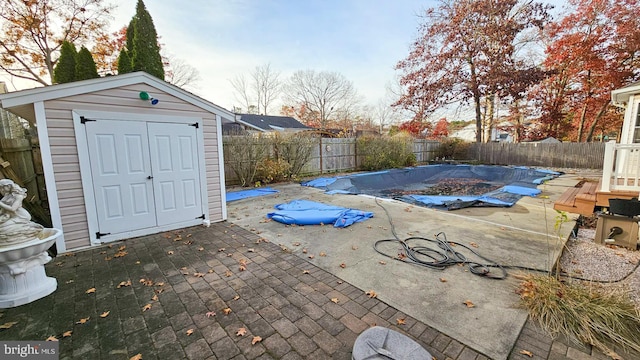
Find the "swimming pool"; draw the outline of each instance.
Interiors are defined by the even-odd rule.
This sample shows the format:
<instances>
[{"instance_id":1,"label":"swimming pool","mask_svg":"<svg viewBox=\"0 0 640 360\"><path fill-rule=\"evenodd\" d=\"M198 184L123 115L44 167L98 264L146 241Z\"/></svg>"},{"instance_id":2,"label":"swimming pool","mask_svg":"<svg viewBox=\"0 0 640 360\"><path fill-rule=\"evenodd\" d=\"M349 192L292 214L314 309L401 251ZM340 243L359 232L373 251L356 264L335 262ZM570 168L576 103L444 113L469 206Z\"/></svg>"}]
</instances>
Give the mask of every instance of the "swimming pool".
<instances>
[{"instance_id":1,"label":"swimming pool","mask_svg":"<svg viewBox=\"0 0 640 360\"><path fill-rule=\"evenodd\" d=\"M508 207L514 205L522 196L536 196L541 192L536 186L561 174L551 170L522 167L482 165L464 165L440 164L355 174L345 176L323 177L304 182L301 185L322 189L331 194L364 194L377 197L392 198L417 205L452 210L473 206L495 206Z\"/></svg>"}]
</instances>

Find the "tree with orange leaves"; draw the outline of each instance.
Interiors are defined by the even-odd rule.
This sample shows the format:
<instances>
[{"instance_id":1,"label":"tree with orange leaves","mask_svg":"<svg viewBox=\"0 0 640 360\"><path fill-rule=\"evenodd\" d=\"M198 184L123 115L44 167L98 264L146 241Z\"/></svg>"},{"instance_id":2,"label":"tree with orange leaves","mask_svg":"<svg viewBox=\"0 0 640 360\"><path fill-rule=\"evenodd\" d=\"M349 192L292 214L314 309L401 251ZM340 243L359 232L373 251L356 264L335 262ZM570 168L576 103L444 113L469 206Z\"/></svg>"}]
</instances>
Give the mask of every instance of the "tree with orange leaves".
<instances>
[{"instance_id":1,"label":"tree with orange leaves","mask_svg":"<svg viewBox=\"0 0 640 360\"><path fill-rule=\"evenodd\" d=\"M617 131L620 127L622 119L611 107L611 91L624 85L640 79L640 37L637 32L640 27L640 18L637 13L640 6L639 0L569 0L576 9L556 23L550 28L549 35L553 40L546 52L545 66L555 74L542 83L533 94L542 111L541 119L548 136L563 136L576 141L592 141L596 130L603 133ZM557 134L553 129L564 129L564 133Z\"/></svg>"},{"instance_id":2,"label":"tree with orange leaves","mask_svg":"<svg viewBox=\"0 0 640 360\"><path fill-rule=\"evenodd\" d=\"M2 27L0 35L0 70L12 76L37 82L42 85L48 85L52 83L53 71L59 56L60 49L64 41L80 46L88 43L105 30L112 6L106 6L102 0L3 0L0 9L0 19L2 19Z\"/></svg>"}]
</instances>

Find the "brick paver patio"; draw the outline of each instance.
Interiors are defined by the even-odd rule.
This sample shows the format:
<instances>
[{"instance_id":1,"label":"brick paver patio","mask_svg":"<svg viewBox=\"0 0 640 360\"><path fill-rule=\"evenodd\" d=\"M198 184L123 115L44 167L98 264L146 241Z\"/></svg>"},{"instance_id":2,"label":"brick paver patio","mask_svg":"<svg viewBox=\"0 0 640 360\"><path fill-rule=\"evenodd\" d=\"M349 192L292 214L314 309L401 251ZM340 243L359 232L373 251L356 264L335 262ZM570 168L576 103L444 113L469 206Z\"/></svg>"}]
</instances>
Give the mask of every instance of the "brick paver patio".
<instances>
[{"instance_id":1,"label":"brick paver patio","mask_svg":"<svg viewBox=\"0 0 640 360\"><path fill-rule=\"evenodd\" d=\"M270 242L263 241L260 236L229 223L214 224L209 228L197 227L134 239L55 258L47 266L47 274L58 279L58 289L48 297L16 308L1 310L0 324L16 323L6 329L0 329L0 340L42 340L54 335L60 342L61 359L128 359L142 353L142 359L351 359L351 350L358 334L373 325L384 326L408 335L427 349L436 359L483 360L487 357L403 313L322 269ZM574 359L607 358L588 347L567 345L567 341L553 341L528 321L509 359ZM522 350L530 351L533 356L522 354Z\"/></svg>"}]
</instances>

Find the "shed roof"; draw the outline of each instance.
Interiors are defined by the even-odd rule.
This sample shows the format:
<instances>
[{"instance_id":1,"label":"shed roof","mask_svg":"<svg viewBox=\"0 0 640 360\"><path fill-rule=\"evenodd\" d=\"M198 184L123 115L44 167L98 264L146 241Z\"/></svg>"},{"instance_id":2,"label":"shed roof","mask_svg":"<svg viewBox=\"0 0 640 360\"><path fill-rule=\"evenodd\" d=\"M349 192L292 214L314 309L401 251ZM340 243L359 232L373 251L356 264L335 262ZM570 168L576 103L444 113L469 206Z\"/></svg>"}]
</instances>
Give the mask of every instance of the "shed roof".
<instances>
[{"instance_id":1,"label":"shed roof","mask_svg":"<svg viewBox=\"0 0 640 360\"><path fill-rule=\"evenodd\" d=\"M268 131L290 129L297 129L302 130L311 129L292 117L284 116L274 116L251 114L239 114L239 118L237 122L261 131Z\"/></svg>"},{"instance_id":2,"label":"shed roof","mask_svg":"<svg viewBox=\"0 0 640 360\"><path fill-rule=\"evenodd\" d=\"M234 122L235 114L226 109L185 90L144 72L134 72L120 75L104 77L30 89L0 94L0 107L8 110L24 118L31 120L35 118L33 103L109 89L141 83L154 87L201 108L218 114L223 118L223 122Z\"/></svg>"}]
</instances>

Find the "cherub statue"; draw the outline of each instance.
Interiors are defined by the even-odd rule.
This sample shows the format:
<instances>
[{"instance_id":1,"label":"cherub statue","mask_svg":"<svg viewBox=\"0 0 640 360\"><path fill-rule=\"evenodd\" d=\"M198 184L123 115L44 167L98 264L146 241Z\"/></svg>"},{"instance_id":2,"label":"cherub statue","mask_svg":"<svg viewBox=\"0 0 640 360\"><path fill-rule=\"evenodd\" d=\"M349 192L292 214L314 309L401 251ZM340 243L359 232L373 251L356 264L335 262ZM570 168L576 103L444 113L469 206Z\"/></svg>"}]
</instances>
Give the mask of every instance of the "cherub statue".
<instances>
[{"instance_id":1,"label":"cherub statue","mask_svg":"<svg viewBox=\"0 0 640 360\"><path fill-rule=\"evenodd\" d=\"M9 179L0 179L0 194L2 197L0 200L0 246L6 246L35 239L42 232L43 226L31 221L31 215L22 207L22 203L26 196L26 189L19 186Z\"/></svg>"}]
</instances>

